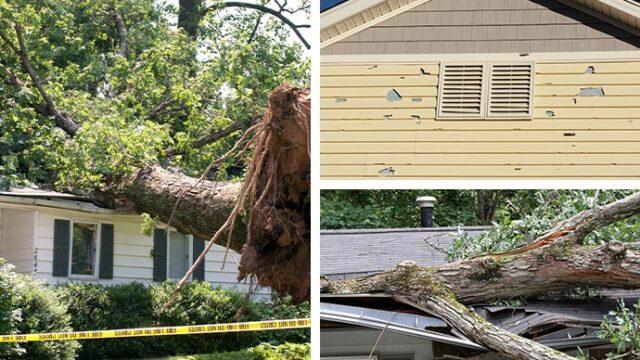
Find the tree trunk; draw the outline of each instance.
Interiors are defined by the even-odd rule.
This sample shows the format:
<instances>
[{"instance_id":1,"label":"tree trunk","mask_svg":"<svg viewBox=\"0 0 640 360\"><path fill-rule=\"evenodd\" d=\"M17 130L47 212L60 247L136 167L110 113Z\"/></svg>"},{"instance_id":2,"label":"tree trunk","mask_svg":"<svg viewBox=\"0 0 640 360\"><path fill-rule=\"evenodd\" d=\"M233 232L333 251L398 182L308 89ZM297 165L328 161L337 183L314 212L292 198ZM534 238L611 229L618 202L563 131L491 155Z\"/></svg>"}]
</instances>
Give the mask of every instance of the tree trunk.
<instances>
[{"instance_id":1,"label":"tree trunk","mask_svg":"<svg viewBox=\"0 0 640 360\"><path fill-rule=\"evenodd\" d=\"M203 15L203 0L179 0L178 27L184 30L190 37L195 39L197 36L200 21Z\"/></svg>"},{"instance_id":2,"label":"tree trunk","mask_svg":"<svg viewBox=\"0 0 640 360\"><path fill-rule=\"evenodd\" d=\"M343 294L383 291L408 300L439 316L477 343L497 352L518 359L571 359L573 358L535 342L497 328L463 305L500 299L519 297L532 297L554 291L583 287L617 288L640 289L640 252L637 244L624 244L615 240L601 246L584 246L580 244L588 234L598 228L640 213L640 192L628 197L605 206L590 209L560 223L542 235L530 245L505 253L487 255L434 267L422 268L411 262L403 262L392 270L355 279L321 283L321 292Z\"/></svg>"},{"instance_id":3,"label":"tree trunk","mask_svg":"<svg viewBox=\"0 0 640 360\"><path fill-rule=\"evenodd\" d=\"M419 267L414 263L406 262L400 264L395 268L386 272L349 281L341 281L329 283L322 291L332 293L363 293L384 291L407 300L424 309L426 312L436 314L475 342L499 353L517 359L546 360L567 360L575 358L547 347L534 341L516 335L500 328L490 323L457 301L454 293L439 281L432 268Z\"/></svg>"},{"instance_id":4,"label":"tree trunk","mask_svg":"<svg viewBox=\"0 0 640 360\"><path fill-rule=\"evenodd\" d=\"M270 98L269 109L261 121L262 146L254 151L253 158L260 160L255 172L248 171L245 184L254 181L255 187L250 190L247 212L237 218L229 244L231 249L241 252L239 280L254 276L259 285L272 288L278 293L291 295L295 301L307 300L310 295L310 155L309 142L310 110L310 93L308 89L299 89L284 85L273 91ZM116 181L104 192L96 192L92 196L97 202L110 207L124 204L138 212L150 214L154 218L169 224L184 233L193 234L209 240L227 220L239 201L239 193L244 189L241 183L202 181L180 174L170 172L157 165L148 165L130 176ZM225 234L218 242L225 247L229 238Z\"/></svg>"}]
</instances>

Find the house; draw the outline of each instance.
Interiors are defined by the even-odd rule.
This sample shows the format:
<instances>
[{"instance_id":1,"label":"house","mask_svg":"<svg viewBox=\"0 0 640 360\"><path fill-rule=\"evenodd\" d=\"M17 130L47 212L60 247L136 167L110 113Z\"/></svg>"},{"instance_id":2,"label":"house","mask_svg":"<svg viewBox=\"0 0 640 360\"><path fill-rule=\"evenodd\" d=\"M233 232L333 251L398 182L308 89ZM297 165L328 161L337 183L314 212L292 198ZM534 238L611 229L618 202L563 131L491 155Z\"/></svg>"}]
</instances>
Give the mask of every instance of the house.
<instances>
[{"instance_id":1,"label":"house","mask_svg":"<svg viewBox=\"0 0 640 360\"><path fill-rule=\"evenodd\" d=\"M426 313L422 307L405 299L395 298L385 293L364 294L321 294L320 312L321 326L321 360L366 360L372 351L375 360L410 360L465 359L474 356L484 360L504 359L475 343L434 313ZM471 304L471 309L493 324L511 332L573 355L578 355L581 351L595 359L604 359L612 347L607 341L597 338L596 333L605 315L617 306L617 299L626 299L627 304L635 303L640 296L637 291L612 290L602 292L604 298L600 301L569 298L560 296L528 300L525 304L511 303ZM350 279L384 271L392 268L402 261L413 261L421 266L433 266L446 263L446 252L463 233L471 237L479 236L487 227L462 227L458 228L374 229L364 230L321 230L321 275L330 280ZM423 216L429 216L431 211L422 211Z\"/></svg>"},{"instance_id":2,"label":"house","mask_svg":"<svg viewBox=\"0 0 640 360\"><path fill-rule=\"evenodd\" d=\"M149 283L170 279L179 280L204 248L206 241L187 234L183 234L165 225L157 226L152 236L141 234L142 218L139 214L118 212L98 206L84 197L50 191L27 188L16 188L9 191L0 192L0 257L15 266L15 271L53 284L71 281L86 281L104 284L119 284L133 282ZM192 276L193 280L205 280L216 286L247 291L250 284L238 283L236 279L238 274L236 260L240 256L232 251L223 267L224 247L215 245L207 255L204 265L199 267ZM268 289L259 289L255 294L260 297L268 296Z\"/></svg>"},{"instance_id":3,"label":"house","mask_svg":"<svg viewBox=\"0 0 640 360\"><path fill-rule=\"evenodd\" d=\"M640 2L636 0L347 0L327 9L321 14L321 175L323 179L404 178L640 178L640 27Z\"/></svg>"}]
</instances>

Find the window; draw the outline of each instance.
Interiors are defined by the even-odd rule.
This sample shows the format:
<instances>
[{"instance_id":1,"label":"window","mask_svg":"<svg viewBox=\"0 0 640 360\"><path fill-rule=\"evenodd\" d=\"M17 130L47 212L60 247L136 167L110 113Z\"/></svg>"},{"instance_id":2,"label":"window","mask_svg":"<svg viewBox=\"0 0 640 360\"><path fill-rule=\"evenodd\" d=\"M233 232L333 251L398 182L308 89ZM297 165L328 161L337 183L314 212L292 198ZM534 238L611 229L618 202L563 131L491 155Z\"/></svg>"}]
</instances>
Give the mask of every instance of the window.
<instances>
[{"instance_id":1,"label":"window","mask_svg":"<svg viewBox=\"0 0 640 360\"><path fill-rule=\"evenodd\" d=\"M98 225L94 223L89 223L73 222L71 235L70 272L71 275L90 276L96 276L98 252Z\"/></svg>"},{"instance_id":2,"label":"window","mask_svg":"<svg viewBox=\"0 0 640 360\"><path fill-rule=\"evenodd\" d=\"M190 251L191 245L190 236L185 235L174 231L168 232L168 260L167 264L168 268L168 277L172 279L181 279L189 268L191 263L190 258L191 256Z\"/></svg>"},{"instance_id":3,"label":"window","mask_svg":"<svg viewBox=\"0 0 640 360\"><path fill-rule=\"evenodd\" d=\"M172 279L176 280L181 279L197 257L204 249L205 245L205 241L195 236L182 234L174 230L169 231L157 227L154 231L154 236L153 240L154 246L152 254L153 258L153 280L160 282L168 279ZM205 261L196 268L191 277L194 280L205 281Z\"/></svg>"},{"instance_id":4,"label":"window","mask_svg":"<svg viewBox=\"0 0 640 360\"><path fill-rule=\"evenodd\" d=\"M84 278L92 280L96 278L103 279L113 279L114 237L114 225L110 224L85 221L74 221L66 219L55 219L53 230L53 264L52 275L58 277L65 277L72 276L78 278Z\"/></svg>"},{"instance_id":5,"label":"window","mask_svg":"<svg viewBox=\"0 0 640 360\"><path fill-rule=\"evenodd\" d=\"M475 64L442 64L439 85L437 118L442 119L505 119L532 118L534 64L530 63L477 63Z\"/></svg>"}]
</instances>

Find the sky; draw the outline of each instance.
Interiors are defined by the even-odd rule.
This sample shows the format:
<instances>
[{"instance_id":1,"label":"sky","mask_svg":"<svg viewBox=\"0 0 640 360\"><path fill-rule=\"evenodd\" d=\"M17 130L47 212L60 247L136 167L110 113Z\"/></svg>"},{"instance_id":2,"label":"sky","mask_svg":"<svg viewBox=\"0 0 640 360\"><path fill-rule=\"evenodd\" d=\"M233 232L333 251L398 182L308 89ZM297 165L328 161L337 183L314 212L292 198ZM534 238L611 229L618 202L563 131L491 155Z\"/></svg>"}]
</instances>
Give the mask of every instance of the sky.
<instances>
[{"instance_id":1,"label":"sky","mask_svg":"<svg viewBox=\"0 0 640 360\"><path fill-rule=\"evenodd\" d=\"M334 6L343 2L348 1L346 0L321 0L321 11L324 11Z\"/></svg>"},{"instance_id":2,"label":"sky","mask_svg":"<svg viewBox=\"0 0 640 360\"><path fill-rule=\"evenodd\" d=\"M299 24L310 24L311 20L307 19L304 13L299 12L290 16L288 13L288 16L294 23ZM301 28L300 31L305 38L308 42L312 42L313 36L312 29L308 28ZM290 29L290 33L289 40L292 42L296 42L302 45L299 41L298 37ZM290 0L289 3L293 9L302 1L300 0ZM163 0L170 4L173 4L177 8L179 4L179 0ZM310 51L303 47L304 53L303 51L304 56L309 57L310 55ZM252 0L248 0L247 2L257 3L260 1ZM237 11L237 9L230 9L226 11ZM266 5L273 8L272 4L267 3L269 4ZM323 6L326 0L321 0ZM329 0L335 2L340 2L337 0ZM312 6L312 12L316 8ZM347 1L345 0L339 0L342 1Z\"/></svg>"}]
</instances>

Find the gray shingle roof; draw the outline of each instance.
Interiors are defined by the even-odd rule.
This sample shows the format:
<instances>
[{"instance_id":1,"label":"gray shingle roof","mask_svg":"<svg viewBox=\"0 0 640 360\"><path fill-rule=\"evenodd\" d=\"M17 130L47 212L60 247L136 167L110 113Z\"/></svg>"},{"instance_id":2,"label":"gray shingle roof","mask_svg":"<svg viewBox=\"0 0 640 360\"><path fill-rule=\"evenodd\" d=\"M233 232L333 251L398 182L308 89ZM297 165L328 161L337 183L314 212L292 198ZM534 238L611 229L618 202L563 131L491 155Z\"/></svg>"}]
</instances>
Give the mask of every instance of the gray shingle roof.
<instances>
[{"instance_id":1,"label":"gray shingle roof","mask_svg":"<svg viewBox=\"0 0 640 360\"><path fill-rule=\"evenodd\" d=\"M357 277L390 269L402 261L411 260L422 266L431 266L446 263L446 253L437 249L448 249L456 238L461 236L463 232L471 236L476 236L485 231L487 227L463 227L459 228L422 228L400 229L346 230L321 230L321 274L333 280Z\"/></svg>"}]
</instances>

